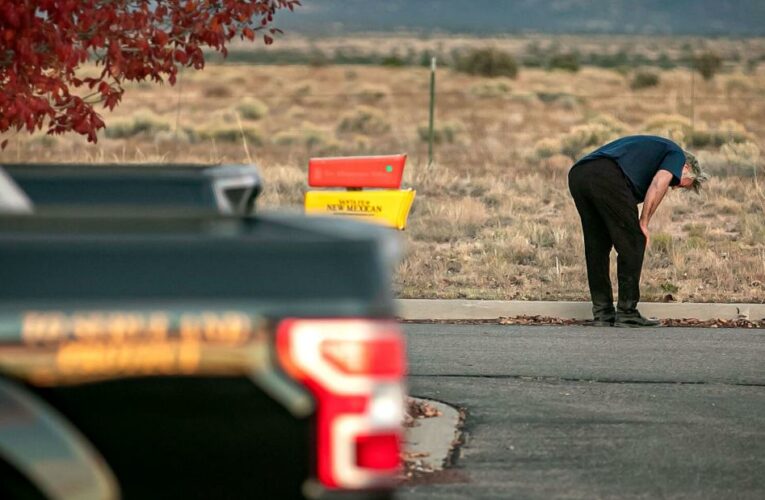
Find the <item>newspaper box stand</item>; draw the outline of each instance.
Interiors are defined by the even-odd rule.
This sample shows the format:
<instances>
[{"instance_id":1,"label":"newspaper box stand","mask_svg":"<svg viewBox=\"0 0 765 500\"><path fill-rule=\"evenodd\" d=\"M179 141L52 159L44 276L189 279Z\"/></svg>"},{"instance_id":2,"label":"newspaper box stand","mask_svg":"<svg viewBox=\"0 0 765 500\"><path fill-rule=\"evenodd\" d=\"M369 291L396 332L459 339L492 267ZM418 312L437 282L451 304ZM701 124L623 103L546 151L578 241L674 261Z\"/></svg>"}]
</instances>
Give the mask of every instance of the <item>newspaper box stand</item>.
<instances>
[{"instance_id":1,"label":"newspaper box stand","mask_svg":"<svg viewBox=\"0 0 765 500\"><path fill-rule=\"evenodd\" d=\"M351 217L378 223L398 229L404 229L416 192L411 189L400 189L406 155L382 156L314 158L309 161L308 183L310 187L336 188L323 190L310 190L305 195L305 213L326 214Z\"/></svg>"}]
</instances>

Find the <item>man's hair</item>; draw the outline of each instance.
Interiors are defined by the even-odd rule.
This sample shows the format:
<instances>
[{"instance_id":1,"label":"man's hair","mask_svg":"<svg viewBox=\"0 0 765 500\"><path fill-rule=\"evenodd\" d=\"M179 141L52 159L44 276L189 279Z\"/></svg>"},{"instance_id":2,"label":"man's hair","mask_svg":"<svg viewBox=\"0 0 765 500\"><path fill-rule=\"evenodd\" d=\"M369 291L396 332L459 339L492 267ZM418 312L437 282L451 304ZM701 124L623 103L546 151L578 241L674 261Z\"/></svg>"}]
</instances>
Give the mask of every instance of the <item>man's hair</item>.
<instances>
[{"instance_id":1,"label":"man's hair","mask_svg":"<svg viewBox=\"0 0 765 500\"><path fill-rule=\"evenodd\" d=\"M695 193L699 193L702 183L706 182L709 178L708 174L702 170L696 157L691 153L687 151L684 151L686 162L690 168L690 172L686 175L693 180L691 188Z\"/></svg>"}]
</instances>

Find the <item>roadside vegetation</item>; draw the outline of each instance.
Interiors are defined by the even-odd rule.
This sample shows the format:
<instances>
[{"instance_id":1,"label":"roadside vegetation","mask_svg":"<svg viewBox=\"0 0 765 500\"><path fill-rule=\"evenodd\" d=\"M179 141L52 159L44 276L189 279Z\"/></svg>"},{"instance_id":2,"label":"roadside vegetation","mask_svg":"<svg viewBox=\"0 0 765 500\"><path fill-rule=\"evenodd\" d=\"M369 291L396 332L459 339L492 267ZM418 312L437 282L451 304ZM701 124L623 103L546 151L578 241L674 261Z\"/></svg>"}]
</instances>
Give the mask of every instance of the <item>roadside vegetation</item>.
<instances>
[{"instance_id":1,"label":"roadside vegetation","mask_svg":"<svg viewBox=\"0 0 765 500\"><path fill-rule=\"evenodd\" d=\"M183 73L176 87L133 84L115 113L106 115L107 127L94 146L77 137L13 136L0 157L2 161L142 162L146 161L257 162L267 183L260 207L299 206L306 187L306 167L310 156L409 153L404 185L418 190L405 239L409 248L394 280L400 297L584 300L588 297L579 219L567 190L567 171L574 159L596 146L624 134L649 133L667 136L694 151L713 177L700 197L672 191L652 221L652 240L644 268L643 300L764 302L765 296L765 68L760 66L765 44L762 40L717 40L693 52L694 45L682 39L626 41L605 39L599 42L564 38L527 38L484 41L455 39L409 40L306 41L279 49L312 58L287 65L266 65L210 64L204 71ZM439 55L435 163L427 165L429 55ZM689 60L696 58L710 77L698 69L691 103ZM472 55L479 58L466 72L454 61ZM489 47L506 55L470 51ZM256 52L274 57L276 52L259 48ZM502 73L484 76L484 67Z\"/></svg>"}]
</instances>

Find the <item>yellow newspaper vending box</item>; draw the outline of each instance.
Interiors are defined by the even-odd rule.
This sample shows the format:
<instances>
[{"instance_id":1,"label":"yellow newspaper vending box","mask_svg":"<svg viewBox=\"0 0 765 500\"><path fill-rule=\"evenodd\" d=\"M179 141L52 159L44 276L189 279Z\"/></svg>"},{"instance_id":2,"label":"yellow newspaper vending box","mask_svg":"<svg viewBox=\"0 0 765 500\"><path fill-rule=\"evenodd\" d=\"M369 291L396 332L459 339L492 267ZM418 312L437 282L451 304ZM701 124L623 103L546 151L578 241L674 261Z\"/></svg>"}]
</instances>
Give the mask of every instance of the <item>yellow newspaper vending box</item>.
<instances>
[{"instance_id":1,"label":"yellow newspaper vending box","mask_svg":"<svg viewBox=\"0 0 765 500\"><path fill-rule=\"evenodd\" d=\"M401 230L405 229L408 215L416 194L413 189L399 189L406 159L406 155L383 156L320 158L311 159L309 163L309 187L343 188L347 190L314 190L306 192L305 201L305 213L326 214L351 217L378 223Z\"/></svg>"}]
</instances>

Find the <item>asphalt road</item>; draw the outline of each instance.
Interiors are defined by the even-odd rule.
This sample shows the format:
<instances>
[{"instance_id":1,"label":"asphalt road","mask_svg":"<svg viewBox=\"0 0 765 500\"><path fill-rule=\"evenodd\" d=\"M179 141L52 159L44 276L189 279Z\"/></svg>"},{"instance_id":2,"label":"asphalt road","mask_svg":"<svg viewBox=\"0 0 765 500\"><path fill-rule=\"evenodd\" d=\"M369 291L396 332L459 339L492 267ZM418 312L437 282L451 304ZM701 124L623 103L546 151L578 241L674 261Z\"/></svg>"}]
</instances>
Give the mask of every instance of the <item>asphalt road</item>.
<instances>
[{"instance_id":1,"label":"asphalt road","mask_svg":"<svg viewBox=\"0 0 765 500\"><path fill-rule=\"evenodd\" d=\"M669 329L618 329L614 328L428 325L406 325L410 366L409 388L412 395L440 400L467 409L465 440L451 469L433 476L428 484L406 485L399 496L404 499L530 498L614 498L765 499L765 330Z\"/></svg>"}]
</instances>

